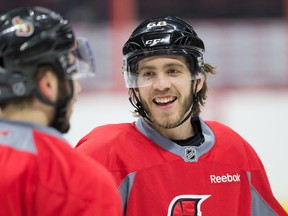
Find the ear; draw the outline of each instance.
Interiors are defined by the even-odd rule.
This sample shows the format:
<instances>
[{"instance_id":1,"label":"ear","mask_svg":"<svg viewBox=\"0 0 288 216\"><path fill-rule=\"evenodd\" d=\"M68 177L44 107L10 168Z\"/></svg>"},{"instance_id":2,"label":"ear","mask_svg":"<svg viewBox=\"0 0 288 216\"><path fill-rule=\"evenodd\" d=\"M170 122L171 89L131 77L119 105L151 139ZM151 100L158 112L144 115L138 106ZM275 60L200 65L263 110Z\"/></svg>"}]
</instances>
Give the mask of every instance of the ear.
<instances>
[{"instance_id":1,"label":"ear","mask_svg":"<svg viewBox=\"0 0 288 216\"><path fill-rule=\"evenodd\" d=\"M205 80L205 76L204 75L199 79L198 80L197 93L201 90L204 84Z\"/></svg>"},{"instance_id":2,"label":"ear","mask_svg":"<svg viewBox=\"0 0 288 216\"><path fill-rule=\"evenodd\" d=\"M52 101L56 101L58 92L58 82L57 78L55 74L48 70L44 72L39 81L38 86L39 90L44 97Z\"/></svg>"}]
</instances>

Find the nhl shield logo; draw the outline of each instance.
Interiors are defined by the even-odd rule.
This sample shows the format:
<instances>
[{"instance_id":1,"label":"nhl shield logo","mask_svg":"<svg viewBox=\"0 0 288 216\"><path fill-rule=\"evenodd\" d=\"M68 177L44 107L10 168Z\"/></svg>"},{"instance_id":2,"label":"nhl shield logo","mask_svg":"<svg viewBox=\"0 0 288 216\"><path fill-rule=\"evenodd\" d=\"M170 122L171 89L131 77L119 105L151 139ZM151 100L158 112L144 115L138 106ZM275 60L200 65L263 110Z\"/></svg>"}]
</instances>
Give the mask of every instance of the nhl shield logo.
<instances>
[{"instance_id":1,"label":"nhl shield logo","mask_svg":"<svg viewBox=\"0 0 288 216\"><path fill-rule=\"evenodd\" d=\"M196 161L197 160L196 153L196 149L191 147L187 147L186 149L185 147L185 161L192 162Z\"/></svg>"}]
</instances>

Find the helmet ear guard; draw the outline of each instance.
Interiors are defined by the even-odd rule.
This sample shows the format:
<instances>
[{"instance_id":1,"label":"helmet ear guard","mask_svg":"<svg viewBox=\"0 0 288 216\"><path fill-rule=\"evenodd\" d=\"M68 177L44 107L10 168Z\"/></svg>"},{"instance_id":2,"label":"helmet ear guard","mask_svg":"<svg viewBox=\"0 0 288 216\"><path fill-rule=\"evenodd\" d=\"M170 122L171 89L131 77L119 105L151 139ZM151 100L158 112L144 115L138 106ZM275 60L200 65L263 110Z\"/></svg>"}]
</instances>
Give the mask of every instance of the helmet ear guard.
<instances>
[{"instance_id":1,"label":"helmet ear guard","mask_svg":"<svg viewBox=\"0 0 288 216\"><path fill-rule=\"evenodd\" d=\"M9 71L2 67L0 67L0 104L6 101L14 100L18 98L20 98L29 97L35 89L35 84L25 75L21 73Z\"/></svg>"}]
</instances>

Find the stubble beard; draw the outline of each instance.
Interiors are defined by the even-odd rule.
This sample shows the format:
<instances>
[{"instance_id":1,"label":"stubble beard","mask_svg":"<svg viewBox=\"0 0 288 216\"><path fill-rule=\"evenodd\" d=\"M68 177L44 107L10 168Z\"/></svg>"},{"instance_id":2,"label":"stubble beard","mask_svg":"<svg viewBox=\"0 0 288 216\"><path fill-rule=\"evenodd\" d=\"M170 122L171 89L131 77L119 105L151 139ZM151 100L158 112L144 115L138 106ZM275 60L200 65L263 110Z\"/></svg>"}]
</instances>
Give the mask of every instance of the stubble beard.
<instances>
[{"instance_id":1,"label":"stubble beard","mask_svg":"<svg viewBox=\"0 0 288 216\"><path fill-rule=\"evenodd\" d=\"M167 129L171 129L177 127L179 124L186 116L192 107L193 100L192 93L190 93L187 98L185 98L183 103L179 105L181 106L180 107L178 111L164 110L159 113L151 112L151 110L147 102L142 100L141 102L146 113L152 123L157 127L159 127ZM175 112L179 112L176 114L175 116Z\"/></svg>"}]
</instances>

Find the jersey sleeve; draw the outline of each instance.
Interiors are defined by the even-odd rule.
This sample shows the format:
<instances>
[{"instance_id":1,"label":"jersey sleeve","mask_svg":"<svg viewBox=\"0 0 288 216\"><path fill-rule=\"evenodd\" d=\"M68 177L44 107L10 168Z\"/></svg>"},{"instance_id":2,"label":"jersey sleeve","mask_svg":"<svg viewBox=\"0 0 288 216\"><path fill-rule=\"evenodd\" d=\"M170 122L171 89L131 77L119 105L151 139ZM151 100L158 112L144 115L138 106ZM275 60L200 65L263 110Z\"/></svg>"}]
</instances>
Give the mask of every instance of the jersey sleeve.
<instances>
[{"instance_id":1,"label":"jersey sleeve","mask_svg":"<svg viewBox=\"0 0 288 216\"><path fill-rule=\"evenodd\" d=\"M284 216L288 215L284 209L277 200L273 194L266 172L264 167L260 159L254 149L250 145L246 145L246 152L250 165L250 178L252 198L252 202L251 215L268 216L273 215Z\"/></svg>"},{"instance_id":2,"label":"jersey sleeve","mask_svg":"<svg viewBox=\"0 0 288 216\"><path fill-rule=\"evenodd\" d=\"M247 175L248 185L250 191L249 196L244 196L245 201L250 203L249 208L252 216L287 216L287 214L274 195L271 188L265 169L262 162L257 153L252 146L237 133L229 127L218 122L214 122L208 121L207 124L212 128L218 142L218 151L220 148L222 153L218 159L221 163L232 164L237 167L244 171ZM241 206L241 199L239 203Z\"/></svg>"}]
</instances>

